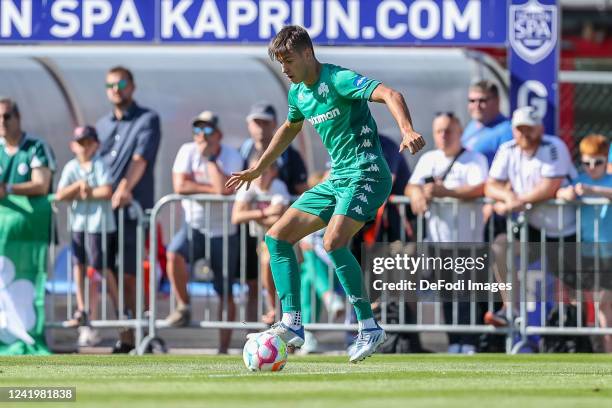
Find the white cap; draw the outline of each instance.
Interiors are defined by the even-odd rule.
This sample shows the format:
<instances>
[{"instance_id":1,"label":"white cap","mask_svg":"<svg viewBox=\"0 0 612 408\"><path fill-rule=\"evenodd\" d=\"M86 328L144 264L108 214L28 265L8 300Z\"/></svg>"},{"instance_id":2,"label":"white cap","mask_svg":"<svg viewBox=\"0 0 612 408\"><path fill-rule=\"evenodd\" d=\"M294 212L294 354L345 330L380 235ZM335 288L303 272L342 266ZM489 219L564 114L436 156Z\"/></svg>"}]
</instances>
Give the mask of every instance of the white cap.
<instances>
[{"instance_id":1,"label":"white cap","mask_svg":"<svg viewBox=\"0 0 612 408\"><path fill-rule=\"evenodd\" d=\"M535 126L542 125L542 119L535 108L531 106L525 106L515 110L512 117L512 127L525 126Z\"/></svg>"}]
</instances>

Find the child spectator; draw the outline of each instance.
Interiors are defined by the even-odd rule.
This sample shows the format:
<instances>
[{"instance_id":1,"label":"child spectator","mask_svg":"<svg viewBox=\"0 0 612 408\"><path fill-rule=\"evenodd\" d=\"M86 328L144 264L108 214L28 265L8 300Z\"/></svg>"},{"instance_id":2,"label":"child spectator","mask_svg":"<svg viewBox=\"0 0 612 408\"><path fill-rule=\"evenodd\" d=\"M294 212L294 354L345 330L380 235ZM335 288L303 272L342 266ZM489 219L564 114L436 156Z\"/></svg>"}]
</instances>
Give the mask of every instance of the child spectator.
<instances>
[{"instance_id":1,"label":"child spectator","mask_svg":"<svg viewBox=\"0 0 612 408\"><path fill-rule=\"evenodd\" d=\"M276 164L272 165L264 171L261 176L253 181L248 189L246 185L237 191L235 204L232 213L232 223L237 224L249 222L249 233L254 237L263 237L265 233L280 217L288 207L290 197L285 183L278 178L278 170ZM276 307L276 291L270 267L270 256L265 242L261 240L259 247L259 263L261 274L262 284L266 291L265 302L266 311L262 317L262 321L267 324L272 324L276 319L275 311ZM255 165L261 154L257 154L249 160L249 166ZM272 199L269 201L262 201L268 198Z\"/></svg>"},{"instance_id":2,"label":"child spectator","mask_svg":"<svg viewBox=\"0 0 612 408\"><path fill-rule=\"evenodd\" d=\"M100 340L96 331L89 328L89 317L94 321L97 317L98 291L102 273L108 280L110 294L116 305L117 289L114 277L109 271L114 264L114 243L116 239L116 227L110 201L112 194L111 180L107 167L98 157L94 157L99 146L98 136L95 128L88 126L75 128L73 139L69 145L76 157L65 165L57 189L56 200L65 201L72 200L71 211L69 222L72 231L71 246L73 265L73 274L76 287L77 308L72 319L67 322L69 327L79 327L79 346L93 345ZM90 304L87 308L84 301L84 275L86 270L90 279Z\"/></svg>"},{"instance_id":3,"label":"child spectator","mask_svg":"<svg viewBox=\"0 0 612 408\"><path fill-rule=\"evenodd\" d=\"M582 270L578 271L585 279L594 269L594 258L599 258L599 287L603 289L599 295L600 307L598 318L602 327L612 327L612 282L610 274L612 270L612 208L608 205L597 206L591 205L583 205L580 209L581 241L588 244L582 246ZM604 197L612 200L612 174L606 174L606 167L610 144L604 135L593 134L584 138L580 144L581 161L584 172L580 173L573 186L560 189L557 193L557 197L568 201L574 200L578 197ZM612 336L607 334L604 338L604 348L606 352L612 352ZM588 279L582 287L591 288L592 279ZM595 219L599 219L599 228L596 232ZM597 247L599 251L595 251L595 246L587 243L598 243Z\"/></svg>"}]
</instances>

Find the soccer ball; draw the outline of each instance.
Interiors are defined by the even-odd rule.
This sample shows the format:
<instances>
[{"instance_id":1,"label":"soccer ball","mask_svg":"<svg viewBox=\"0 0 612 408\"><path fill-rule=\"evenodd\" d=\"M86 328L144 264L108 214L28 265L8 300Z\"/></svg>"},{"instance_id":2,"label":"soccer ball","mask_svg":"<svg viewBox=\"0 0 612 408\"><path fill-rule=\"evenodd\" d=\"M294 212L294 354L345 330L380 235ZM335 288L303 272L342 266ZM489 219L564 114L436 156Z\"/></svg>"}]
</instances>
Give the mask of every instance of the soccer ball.
<instances>
[{"instance_id":1,"label":"soccer ball","mask_svg":"<svg viewBox=\"0 0 612 408\"><path fill-rule=\"evenodd\" d=\"M243 351L243 359L246 366L250 371L280 371L285 365L287 361L287 348L285 342L279 337L275 335L267 333L261 333L260 335L253 337L246 342Z\"/></svg>"}]
</instances>

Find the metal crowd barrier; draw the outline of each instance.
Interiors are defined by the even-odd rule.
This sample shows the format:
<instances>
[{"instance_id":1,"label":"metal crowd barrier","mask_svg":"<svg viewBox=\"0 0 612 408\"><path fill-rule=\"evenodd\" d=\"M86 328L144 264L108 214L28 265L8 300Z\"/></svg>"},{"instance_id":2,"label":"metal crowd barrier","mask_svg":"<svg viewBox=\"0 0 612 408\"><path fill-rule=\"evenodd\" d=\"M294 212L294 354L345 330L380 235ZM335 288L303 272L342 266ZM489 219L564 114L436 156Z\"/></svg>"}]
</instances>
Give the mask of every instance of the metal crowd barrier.
<instances>
[{"instance_id":1,"label":"metal crowd barrier","mask_svg":"<svg viewBox=\"0 0 612 408\"><path fill-rule=\"evenodd\" d=\"M512 272L515 264L519 266L517 275L509 273L506 280L514 284L511 295L513 300L518 294L517 307L519 314L508 327L498 328L484 324L477 310L477 302L471 299L469 303L469 324L459 324L459 300L452 299L452 320L445 323L441 310L442 302L437 298L416 302L410 306L414 308L414 322L408 322L403 308L399 308L399 321L393 324L388 321L386 313L386 300L381 298L381 323L391 332L439 332L475 334L499 334L505 336L505 352L519 352L531 335L597 335L612 334L612 328L599 327L597 320L594 327L589 327L582 317L584 303L580 292L576 301L579 318L577 327L564 327L562 321L558 328L545 325L551 302L556 304L562 314L565 304L563 299L548 298L547 291L542 291L540 298L534 298L534 279L529 276L527 255L521 251L517 260L514 256L508 256L508 269ZM156 225L162 218L162 210L169 208L170 212L170 238L176 229L177 212L174 205L178 200L187 199L201 203L204 207L208 228L212 217L223 217L223 258L224 295L217 303L213 300L204 303L204 317L191 323L189 327L224 329L239 329L256 330L263 329L267 326L259 321L263 307L261 274L257 273L257 319L247 319L246 276L244 225L241 225L240 262L238 281L232 294L228 268L228 253L231 207L234 196L204 195L191 196L169 195L161 199L154 207L151 214L151 225ZM148 334L143 340L138 350L141 354L152 342L161 341L157 331L169 328L159 313L158 283L152 267L149 281L150 311L148 323ZM334 321L330 313L322 315L313 322L306 325L306 330L319 331L356 331L356 323ZM526 238L527 224L531 208L515 217L507 216L506 221L508 244L513 245L515 231L520 230L523 243ZM577 229L580 232L580 206L585 205L599 206L609 204L607 199L586 199L580 202L567 203L557 200L542 205L557 206L559 213L559 225L563 228L563 208L568 205L576 207ZM459 223L459 206L463 203L452 199L436 199L429 212L449 212ZM397 205L401 220L406 220L408 197L392 197L391 202ZM227 312L228 296L233 296L239 307L236 321L228 321ZM544 289L546 278L546 246L542 245L539 286ZM416 220L416 242L424 241L424 216L418 216ZM540 320L539 324L529 323L529 314L534 305L539 307ZM491 311L500 299L490 292L485 304ZM470 226L477 228L475 211L480 211L480 207L474 207L470 216ZM210 212L212 203L222 203L222 214ZM489 242L493 242L493 225L491 220L486 226ZM158 232L156 228L150 228L150 242L156 242ZM149 251L149 265L156 265L156 251ZM224 312L221 320L214 318L214 312L220 306ZM400 241L403 245L409 242L403 226ZM174 296L170 293L168 309L170 313L174 306ZM495 282L494 274L489 267L489 282ZM329 268L328 282L333 282L333 269ZM484 204L491 202L483 199L471 203ZM215 294L209 291L205 297L215 298ZM456 227L453 232L453 238L459 238ZM312 287L311 300L317 298ZM352 308L346 300L345 311ZM513 319L512 311L508 311L508 317ZM600 226L595 224L596 235ZM581 238L578 231L578 244ZM191 258L188 263L196 262ZM279 309L277 300L277 314Z\"/></svg>"},{"instance_id":2,"label":"metal crowd barrier","mask_svg":"<svg viewBox=\"0 0 612 408\"><path fill-rule=\"evenodd\" d=\"M132 202L129 207L119 209L117 215L117 270L115 274L117 281L117 303L112 305L109 299L108 277L101 270L101 290L99 302L100 317L89 321L92 328L109 328L134 329L134 337L136 346L142 342L144 329L147 321L143 319L144 306L143 265L145 246L144 236L147 225L147 219L141 206L136 202ZM75 329L68 324L75 310L75 302L74 297L77 289L73 280L73 265L70 246L72 230L70 204L56 201L53 205L53 215L51 231L51 242L49 250L49 271L46 286L46 300L47 318L45 326L50 329ZM124 259L136 256L136 279L135 308L131 316L124 313L125 309L124 282L125 282ZM125 222L128 216L136 221L136 254L124 254ZM108 231L102 230L102 248L103 270L112 266L107 264L107 237ZM84 297L85 311L89 312L90 305L89 278L85 272L84 281ZM85 233L85 242L87 242L87 233ZM66 311L57 313L58 309ZM64 277L61 269L65 269Z\"/></svg>"}]
</instances>

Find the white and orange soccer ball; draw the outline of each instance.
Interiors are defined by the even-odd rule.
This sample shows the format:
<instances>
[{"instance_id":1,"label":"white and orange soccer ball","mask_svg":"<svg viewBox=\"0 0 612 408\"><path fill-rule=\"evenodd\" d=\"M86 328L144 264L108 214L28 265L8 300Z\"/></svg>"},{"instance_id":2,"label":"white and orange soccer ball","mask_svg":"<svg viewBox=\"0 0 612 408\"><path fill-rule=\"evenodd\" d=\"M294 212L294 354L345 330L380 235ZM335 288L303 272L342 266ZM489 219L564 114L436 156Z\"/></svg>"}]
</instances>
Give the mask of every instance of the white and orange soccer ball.
<instances>
[{"instance_id":1,"label":"white and orange soccer ball","mask_svg":"<svg viewBox=\"0 0 612 408\"><path fill-rule=\"evenodd\" d=\"M263 333L248 340L245 345L243 351L243 359L246 366L250 371L281 371L287 362L287 347L284 341L279 337L275 335L267 333Z\"/></svg>"}]
</instances>

